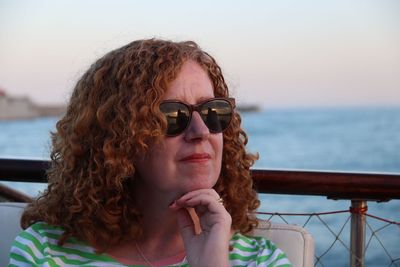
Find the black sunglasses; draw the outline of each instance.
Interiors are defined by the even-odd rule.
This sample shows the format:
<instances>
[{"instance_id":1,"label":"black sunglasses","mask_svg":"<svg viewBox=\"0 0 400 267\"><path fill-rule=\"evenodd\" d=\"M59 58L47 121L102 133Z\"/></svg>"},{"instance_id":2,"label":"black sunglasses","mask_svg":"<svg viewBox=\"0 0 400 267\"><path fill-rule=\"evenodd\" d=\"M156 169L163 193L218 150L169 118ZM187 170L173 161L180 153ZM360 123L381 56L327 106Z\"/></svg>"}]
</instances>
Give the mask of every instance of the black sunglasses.
<instances>
[{"instance_id":1,"label":"black sunglasses","mask_svg":"<svg viewBox=\"0 0 400 267\"><path fill-rule=\"evenodd\" d=\"M229 127L233 114L233 110L235 106L235 100L232 98L213 98L194 105L187 104L179 101L171 100L163 101L160 105L160 109L167 119L167 129L166 136L176 136L184 132L190 123L193 111L197 111L200 115L203 121L211 133L221 133Z\"/></svg>"}]
</instances>

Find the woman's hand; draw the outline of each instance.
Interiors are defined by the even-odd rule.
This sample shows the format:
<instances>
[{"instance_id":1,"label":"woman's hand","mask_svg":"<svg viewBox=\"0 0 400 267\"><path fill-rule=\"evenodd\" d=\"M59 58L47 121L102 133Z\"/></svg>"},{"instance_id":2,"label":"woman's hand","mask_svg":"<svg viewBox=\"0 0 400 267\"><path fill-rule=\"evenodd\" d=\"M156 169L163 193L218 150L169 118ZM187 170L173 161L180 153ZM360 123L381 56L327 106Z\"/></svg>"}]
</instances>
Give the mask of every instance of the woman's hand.
<instances>
[{"instance_id":1,"label":"woman's hand","mask_svg":"<svg viewBox=\"0 0 400 267\"><path fill-rule=\"evenodd\" d=\"M230 215L220 201L220 197L214 189L201 189L187 193L173 203L170 208L177 211L178 221L179 226L184 243L188 261L191 266L207 267L208 266L229 266L229 242L231 235L231 224L232 220ZM195 232L200 225L201 231Z\"/></svg>"}]
</instances>

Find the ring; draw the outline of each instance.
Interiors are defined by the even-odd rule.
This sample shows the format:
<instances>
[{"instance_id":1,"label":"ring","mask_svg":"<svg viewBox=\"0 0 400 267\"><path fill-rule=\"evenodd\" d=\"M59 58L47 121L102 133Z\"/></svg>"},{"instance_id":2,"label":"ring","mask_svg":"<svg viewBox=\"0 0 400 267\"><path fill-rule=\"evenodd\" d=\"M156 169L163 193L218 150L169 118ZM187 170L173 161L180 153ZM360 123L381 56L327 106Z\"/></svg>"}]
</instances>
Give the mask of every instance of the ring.
<instances>
[{"instance_id":1,"label":"ring","mask_svg":"<svg viewBox=\"0 0 400 267\"><path fill-rule=\"evenodd\" d=\"M216 201L222 205L224 204L224 202L222 198L221 197Z\"/></svg>"}]
</instances>

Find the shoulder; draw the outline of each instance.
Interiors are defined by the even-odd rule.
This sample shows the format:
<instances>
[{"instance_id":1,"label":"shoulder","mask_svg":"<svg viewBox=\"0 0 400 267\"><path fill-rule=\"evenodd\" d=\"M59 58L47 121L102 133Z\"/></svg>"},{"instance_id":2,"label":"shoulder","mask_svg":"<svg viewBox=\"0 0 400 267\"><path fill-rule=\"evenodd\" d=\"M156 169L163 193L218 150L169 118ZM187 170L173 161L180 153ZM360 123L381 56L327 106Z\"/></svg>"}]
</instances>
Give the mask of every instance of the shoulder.
<instances>
[{"instance_id":1,"label":"shoulder","mask_svg":"<svg viewBox=\"0 0 400 267\"><path fill-rule=\"evenodd\" d=\"M94 263L107 262L113 262L110 258L106 256L96 254L94 248L84 243L73 238L69 238L63 246L58 246L58 241L64 232L63 228L50 225L46 223L40 222L32 225L20 233L13 242L10 253L10 266L66 266L80 266ZM112 264L108 266L116 266ZM106 265L98 265L102 267Z\"/></svg>"},{"instance_id":2,"label":"shoulder","mask_svg":"<svg viewBox=\"0 0 400 267\"><path fill-rule=\"evenodd\" d=\"M51 237L56 238L60 237L64 232L64 230L62 227L54 226L48 224L44 222L38 222L34 224L33 224L20 233L18 236L30 235L34 235L38 238L47 238Z\"/></svg>"},{"instance_id":3,"label":"shoulder","mask_svg":"<svg viewBox=\"0 0 400 267\"><path fill-rule=\"evenodd\" d=\"M230 260L232 266L249 266L247 265L256 266L266 266L270 267L275 266L284 266L286 267L291 265L284 252L275 246L276 245L267 239L262 237L258 237L246 236L239 233L235 233L230 242L232 249L230 253Z\"/></svg>"},{"instance_id":4,"label":"shoulder","mask_svg":"<svg viewBox=\"0 0 400 267\"><path fill-rule=\"evenodd\" d=\"M11 248L10 255L10 266L19 265L23 266L23 264L38 263L44 256L46 251L51 245L51 243L57 243L56 239L54 235L60 236L64 231L60 228L54 227L47 224L39 222L32 225L18 234L13 243Z\"/></svg>"},{"instance_id":5,"label":"shoulder","mask_svg":"<svg viewBox=\"0 0 400 267\"><path fill-rule=\"evenodd\" d=\"M49 246L53 244L57 244L58 240L65 231L60 227L52 226L46 223L39 222L32 225L18 234L18 235L14 241L13 246L21 247L22 248L35 247L39 249L43 249L44 244L45 245Z\"/></svg>"}]
</instances>

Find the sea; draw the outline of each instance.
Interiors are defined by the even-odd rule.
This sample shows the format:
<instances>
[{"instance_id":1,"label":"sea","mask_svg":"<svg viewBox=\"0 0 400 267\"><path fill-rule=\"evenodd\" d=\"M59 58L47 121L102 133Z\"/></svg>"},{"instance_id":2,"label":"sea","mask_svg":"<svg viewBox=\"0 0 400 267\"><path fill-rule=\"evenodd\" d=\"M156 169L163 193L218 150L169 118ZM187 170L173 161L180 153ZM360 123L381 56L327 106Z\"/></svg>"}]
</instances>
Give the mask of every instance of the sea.
<instances>
[{"instance_id":1,"label":"sea","mask_svg":"<svg viewBox=\"0 0 400 267\"><path fill-rule=\"evenodd\" d=\"M242 125L249 138L247 148L249 152L258 153L259 159L252 168L261 169L284 169L392 173L400 174L400 106L398 107L348 107L314 108L283 108L265 109L259 112L242 113ZM316 266L349 266L350 222L348 213L319 216L274 216L271 220L278 223L292 223L304 226L315 238ZM50 148L49 132L54 130L58 118L51 117L28 120L0 121L0 158L12 158L48 159ZM400 226L368 217L366 231L366 266L400 266ZM332 200L324 197L284 195L260 194L261 206L259 211L266 212L295 213L315 213L349 209L350 200ZM368 201L368 213L392 221L400 222L400 199L387 202ZM42 184L35 184L2 182L34 197L46 187ZM270 215L259 215L268 219Z\"/></svg>"}]
</instances>

